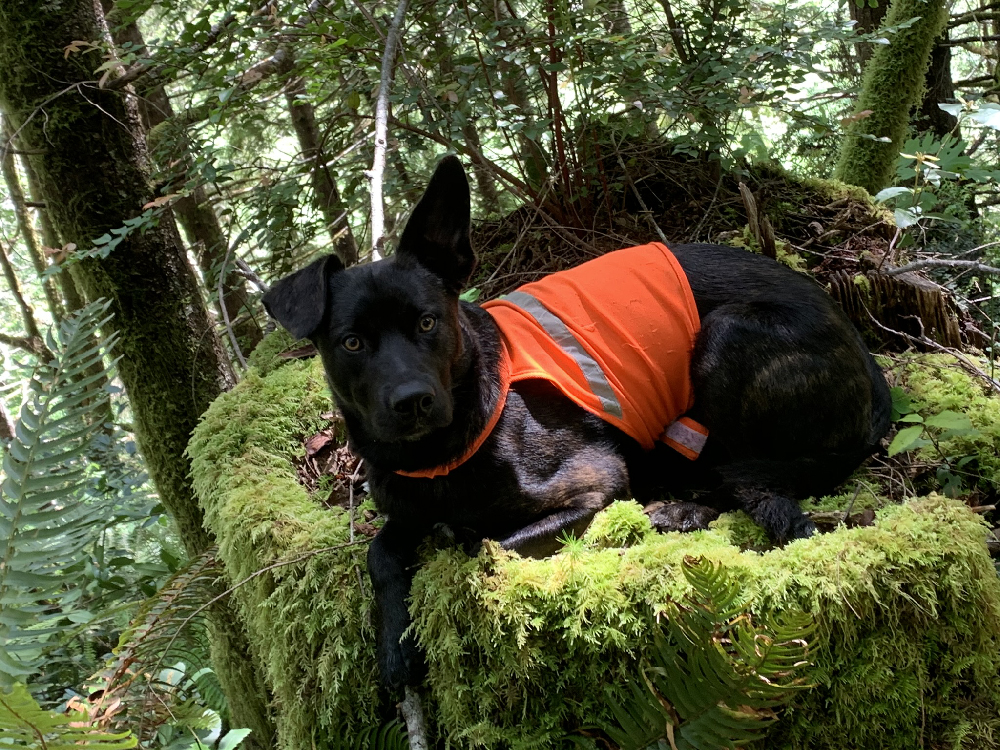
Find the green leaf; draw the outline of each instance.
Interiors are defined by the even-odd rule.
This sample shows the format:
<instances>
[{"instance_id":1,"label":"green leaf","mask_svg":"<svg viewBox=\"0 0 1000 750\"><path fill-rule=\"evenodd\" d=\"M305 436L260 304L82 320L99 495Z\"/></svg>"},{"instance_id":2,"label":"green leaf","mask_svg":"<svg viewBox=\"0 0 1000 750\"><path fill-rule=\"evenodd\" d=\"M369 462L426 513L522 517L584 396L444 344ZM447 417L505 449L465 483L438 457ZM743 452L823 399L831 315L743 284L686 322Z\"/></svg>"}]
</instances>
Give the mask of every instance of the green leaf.
<instances>
[{"instance_id":1,"label":"green leaf","mask_svg":"<svg viewBox=\"0 0 1000 750\"><path fill-rule=\"evenodd\" d=\"M233 729L229 731L218 740L217 750L233 750L250 734L252 730L247 728Z\"/></svg>"},{"instance_id":2,"label":"green leaf","mask_svg":"<svg viewBox=\"0 0 1000 750\"><path fill-rule=\"evenodd\" d=\"M938 414L930 416L925 420L925 424L929 427L955 431L960 430L973 430L973 424L966 415L949 410L947 410Z\"/></svg>"},{"instance_id":3,"label":"green leaf","mask_svg":"<svg viewBox=\"0 0 1000 750\"><path fill-rule=\"evenodd\" d=\"M888 450L888 454L890 457L917 447L922 444L926 444L922 440L924 425L917 425L907 427L900 430L893 439Z\"/></svg>"},{"instance_id":4,"label":"green leaf","mask_svg":"<svg viewBox=\"0 0 1000 750\"><path fill-rule=\"evenodd\" d=\"M110 733L94 728L87 714L75 712L64 713L43 710L31 696L23 684L16 684L10 693L0 692L0 735L3 739L2 745L20 748L32 748L43 747L47 750L127 750L136 746L137 742L130 732Z\"/></svg>"},{"instance_id":5,"label":"green leaf","mask_svg":"<svg viewBox=\"0 0 1000 750\"><path fill-rule=\"evenodd\" d=\"M905 423L924 423L923 417L918 414L913 413L904 415L897 420L897 421Z\"/></svg>"}]
</instances>

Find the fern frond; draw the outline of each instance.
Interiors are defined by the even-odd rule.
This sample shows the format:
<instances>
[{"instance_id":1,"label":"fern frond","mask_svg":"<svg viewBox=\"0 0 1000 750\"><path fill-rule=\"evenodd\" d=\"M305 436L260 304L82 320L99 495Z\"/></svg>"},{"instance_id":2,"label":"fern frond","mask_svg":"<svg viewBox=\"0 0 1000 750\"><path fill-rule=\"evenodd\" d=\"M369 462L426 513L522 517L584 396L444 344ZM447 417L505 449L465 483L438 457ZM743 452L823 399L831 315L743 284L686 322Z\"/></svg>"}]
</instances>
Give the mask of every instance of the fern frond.
<instances>
[{"instance_id":1,"label":"fern frond","mask_svg":"<svg viewBox=\"0 0 1000 750\"><path fill-rule=\"evenodd\" d=\"M121 637L113 658L91 686L91 692L99 696L91 713L102 714L109 706L116 706L112 720L117 724L130 727L144 745L164 723L198 729L211 715L226 716L227 705L217 677L210 667L207 621L204 605L216 594L221 568L215 557L215 551L210 549L169 578L156 594L141 604L136 615Z\"/></svg>"},{"instance_id":2,"label":"fern frond","mask_svg":"<svg viewBox=\"0 0 1000 750\"><path fill-rule=\"evenodd\" d=\"M101 428L109 394L95 385L106 378L105 357L114 343L114 337L97 344L93 334L111 318L107 315L108 301L89 304L62 322L55 334L48 332L47 343L55 358L39 364L31 377L12 440L5 446L2 465L4 478L0 488L0 685L8 685L38 672L41 652L57 619L66 615L62 601L83 575L82 554L106 522L101 508L83 501L90 464L89 452L96 431ZM100 375L87 375L88 369L99 363L103 366Z\"/></svg>"},{"instance_id":3,"label":"fern frond","mask_svg":"<svg viewBox=\"0 0 1000 750\"><path fill-rule=\"evenodd\" d=\"M629 685L630 699L624 706L612 700L612 709L619 726L607 729L610 737L625 750L660 747L676 750L735 750L764 737L780 706L789 701L795 691L809 687L801 677L794 676L808 664L808 642L814 628L813 619L804 613L786 616L781 622L756 625L749 611L749 604L735 579L723 567L704 560L685 559L684 573L693 590L684 603L673 603L666 609L666 625L655 632L651 663L643 665L640 679Z\"/></svg>"},{"instance_id":4,"label":"fern frond","mask_svg":"<svg viewBox=\"0 0 1000 750\"><path fill-rule=\"evenodd\" d=\"M9 693L0 692L0 746L19 748L45 748L49 750L127 750L136 746L136 739L128 732L109 733L93 727L88 716L82 713L64 714L41 709L23 685L17 683Z\"/></svg>"}]
</instances>

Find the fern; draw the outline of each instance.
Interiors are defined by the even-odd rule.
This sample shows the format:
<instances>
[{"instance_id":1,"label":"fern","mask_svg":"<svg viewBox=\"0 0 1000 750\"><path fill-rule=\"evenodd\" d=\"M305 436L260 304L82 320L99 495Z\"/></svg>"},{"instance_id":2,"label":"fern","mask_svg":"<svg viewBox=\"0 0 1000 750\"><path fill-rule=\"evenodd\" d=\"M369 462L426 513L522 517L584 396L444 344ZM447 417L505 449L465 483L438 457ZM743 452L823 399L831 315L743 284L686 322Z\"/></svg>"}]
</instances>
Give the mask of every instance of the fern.
<instances>
[{"instance_id":1,"label":"fern","mask_svg":"<svg viewBox=\"0 0 1000 750\"><path fill-rule=\"evenodd\" d=\"M0 692L0 747L25 748L41 748L45 750L127 750L136 746L136 739L128 732L110 733L93 728L90 719L85 713L64 714L41 709L24 686L17 684L10 693Z\"/></svg>"},{"instance_id":2,"label":"fern","mask_svg":"<svg viewBox=\"0 0 1000 750\"><path fill-rule=\"evenodd\" d=\"M46 336L54 360L38 364L31 378L12 439L5 448L2 462L4 479L0 487L0 687L32 676L40 669L44 644L58 631L57 622L73 608L67 597L83 575L82 554L106 522L100 507L84 502L89 464L88 454L96 431L101 427L108 396L99 386L107 377L103 359L114 342L94 343L93 333L110 319L107 302L95 302L83 308ZM99 363L102 372L95 374L89 369Z\"/></svg>"},{"instance_id":3,"label":"fern","mask_svg":"<svg viewBox=\"0 0 1000 750\"><path fill-rule=\"evenodd\" d=\"M377 728L367 728L351 739L343 739L332 746L337 750L407 750L410 746L405 727L396 719Z\"/></svg>"},{"instance_id":4,"label":"fern","mask_svg":"<svg viewBox=\"0 0 1000 750\"><path fill-rule=\"evenodd\" d=\"M687 557L683 571L693 590L685 604L671 604L666 613L666 629L656 629L652 662L642 666L641 680L629 685L630 699L625 706L612 700L612 709L619 726L607 729L608 735L624 750L656 747L674 750L734 750L762 738L776 718L775 710L791 698L795 691L809 687L795 673L808 664L807 639L814 629L810 616L803 614L761 627L754 623L737 583L721 565Z\"/></svg>"},{"instance_id":5,"label":"fern","mask_svg":"<svg viewBox=\"0 0 1000 750\"><path fill-rule=\"evenodd\" d=\"M100 713L113 704L116 708L114 722L129 727L146 745L163 725L182 726L192 730L207 729L205 722L213 720L209 709L224 720L227 714L226 702L216 675L209 666L209 643L204 606L216 592L221 570L213 550L208 550L170 578L155 595L145 601L122 636L114 657L92 686L90 692L98 697L92 711Z\"/></svg>"}]
</instances>

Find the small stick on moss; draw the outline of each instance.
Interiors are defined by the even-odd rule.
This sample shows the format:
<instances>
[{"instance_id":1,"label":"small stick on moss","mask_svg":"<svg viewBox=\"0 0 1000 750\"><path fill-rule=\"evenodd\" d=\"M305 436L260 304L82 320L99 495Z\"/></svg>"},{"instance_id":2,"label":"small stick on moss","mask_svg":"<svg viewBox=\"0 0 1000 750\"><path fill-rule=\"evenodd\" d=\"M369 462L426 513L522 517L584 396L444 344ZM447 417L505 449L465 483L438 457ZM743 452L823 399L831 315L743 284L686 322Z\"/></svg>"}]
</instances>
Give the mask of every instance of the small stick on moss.
<instances>
[{"instance_id":1,"label":"small stick on moss","mask_svg":"<svg viewBox=\"0 0 1000 750\"><path fill-rule=\"evenodd\" d=\"M404 718L406 724L410 750L428 750L427 731L422 704L416 689L406 686L404 700L399 704L399 708Z\"/></svg>"},{"instance_id":2,"label":"small stick on moss","mask_svg":"<svg viewBox=\"0 0 1000 750\"><path fill-rule=\"evenodd\" d=\"M933 259L924 259L911 262L899 267L883 270L883 275L894 276L920 269L944 267L951 268L958 268L978 273L1000 275L1000 268L987 265L977 261L963 260Z\"/></svg>"},{"instance_id":3,"label":"small stick on moss","mask_svg":"<svg viewBox=\"0 0 1000 750\"><path fill-rule=\"evenodd\" d=\"M857 483L853 496L844 514L844 516L840 523L842 524L846 523L847 519L849 518L854 505L860 493L861 488L861 484Z\"/></svg>"},{"instance_id":4,"label":"small stick on moss","mask_svg":"<svg viewBox=\"0 0 1000 750\"><path fill-rule=\"evenodd\" d=\"M1000 393L1000 382L975 365L963 354L957 350L942 345L923 334L919 337L887 327L883 324L866 308L866 312L874 324L884 331L901 337L913 343L918 343L940 352L947 353L956 358L962 367L972 374L982 379L994 390Z\"/></svg>"}]
</instances>

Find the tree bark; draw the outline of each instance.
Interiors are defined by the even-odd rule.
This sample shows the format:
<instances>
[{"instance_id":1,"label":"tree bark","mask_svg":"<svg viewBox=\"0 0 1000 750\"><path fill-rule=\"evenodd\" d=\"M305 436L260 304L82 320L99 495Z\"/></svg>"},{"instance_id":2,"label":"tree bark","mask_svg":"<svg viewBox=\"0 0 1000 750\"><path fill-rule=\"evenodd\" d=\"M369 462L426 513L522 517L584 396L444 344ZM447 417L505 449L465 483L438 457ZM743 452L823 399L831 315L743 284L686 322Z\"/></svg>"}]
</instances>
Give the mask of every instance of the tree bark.
<instances>
[{"instance_id":1,"label":"tree bark","mask_svg":"<svg viewBox=\"0 0 1000 750\"><path fill-rule=\"evenodd\" d=\"M93 50L64 55L63 50L74 40L104 41L108 34L98 7L88 0L71 0L41 4L27 0L6 0L0 6L0 106L9 115L29 156L54 224L61 236L88 250L97 238L142 213L142 206L153 198L138 116L128 97L92 85L92 72L102 63L101 53ZM163 222L129 234L105 257L91 257L73 265L73 271L89 299L108 298L114 315L109 327L119 333L119 371L133 411L136 435L151 475L190 555L199 554L212 544L192 489L185 451L188 438L204 409L232 380L173 221ZM268 714L268 695L253 661L244 631L224 601L222 610L213 611L213 660L228 700L233 726L251 727L250 747L269 748L275 733Z\"/></svg>"},{"instance_id":2,"label":"tree bark","mask_svg":"<svg viewBox=\"0 0 1000 750\"><path fill-rule=\"evenodd\" d=\"M860 34L867 34L875 32L881 25L889 6L888 0L877 0L876 7L871 7L868 0L848 0L848 6L851 19L856 22L855 31ZM857 55L856 59L862 74L872 56L874 45L870 42L858 42L855 46Z\"/></svg>"},{"instance_id":3,"label":"tree bark","mask_svg":"<svg viewBox=\"0 0 1000 750\"><path fill-rule=\"evenodd\" d=\"M209 203L204 188L199 185L173 205L173 212L184 231L193 250L210 294L215 294L218 287L219 274L225 261L228 245L226 235L213 209ZM176 116L164 86L155 82L152 87L143 87L141 80L136 86L138 111L147 133ZM221 317L234 321L251 310L245 278L234 272L230 263L223 285L222 299L218 300L217 307ZM263 339L261 329L251 317L246 317L233 328L240 346L249 351ZM114 29L114 41L119 44L129 42L140 55L147 55L145 41L137 24L133 22ZM183 129L178 129L175 151L185 171L191 166L190 146ZM101 0L106 13L110 12L114 0Z\"/></svg>"},{"instance_id":4,"label":"tree bark","mask_svg":"<svg viewBox=\"0 0 1000 750\"><path fill-rule=\"evenodd\" d=\"M20 287L20 283L12 263L2 242L0 242L0 265L9 290L14 298L21 312L23 322L28 338L33 339L40 339L41 335L30 303L24 295Z\"/></svg>"},{"instance_id":5,"label":"tree bark","mask_svg":"<svg viewBox=\"0 0 1000 750\"><path fill-rule=\"evenodd\" d=\"M914 24L893 34L891 45L878 45L865 70L861 91L855 111L871 110L872 114L849 125L842 144L835 176L842 181L866 188L872 195L892 182L895 163L908 128L911 110L920 102L925 76L935 39L942 33L947 20L944 0L893 0L885 19L885 26L895 26L915 17L920 17ZM876 141L864 136L889 139L885 141Z\"/></svg>"},{"instance_id":6,"label":"tree bark","mask_svg":"<svg viewBox=\"0 0 1000 750\"><path fill-rule=\"evenodd\" d=\"M56 277L60 287L67 312L71 313L82 308L85 303L71 273L64 269ZM54 248L61 248L63 244L52 222L48 207L36 210L43 243L45 247ZM38 204L44 204L44 197L41 192L35 172L27 156L22 156L22 166L26 175L32 201Z\"/></svg>"},{"instance_id":7,"label":"tree bark","mask_svg":"<svg viewBox=\"0 0 1000 750\"><path fill-rule=\"evenodd\" d=\"M354 265L358 259L358 247L348 219L348 213L339 193L335 175L328 164L313 106L308 99L304 78L294 74L285 84L285 96L292 125L297 137L303 160L309 166L314 194L314 205L320 212L331 238L335 252L345 265ZM288 72L292 72L295 64L293 53L289 50L286 62Z\"/></svg>"},{"instance_id":8,"label":"tree bark","mask_svg":"<svg viewBox=\"0 0 1000 750\"><path fill-rule=\"evenodd\" d=\"M947 42L947 31L936 42L931 54L930 62L925 79L925 91L914 124L920 131L929 131L940 137L951 134L960 139L960 133L957 128L958 118L942 109L937 104L955 101L955 90L951 69L952 54L950 46L943 42Z\"/></svg>"}]
</instances>

